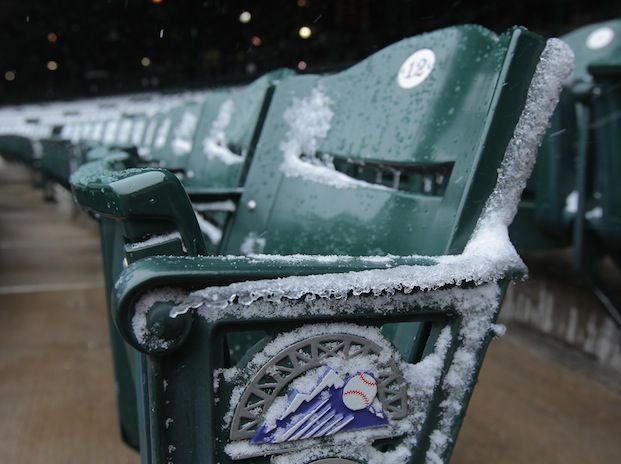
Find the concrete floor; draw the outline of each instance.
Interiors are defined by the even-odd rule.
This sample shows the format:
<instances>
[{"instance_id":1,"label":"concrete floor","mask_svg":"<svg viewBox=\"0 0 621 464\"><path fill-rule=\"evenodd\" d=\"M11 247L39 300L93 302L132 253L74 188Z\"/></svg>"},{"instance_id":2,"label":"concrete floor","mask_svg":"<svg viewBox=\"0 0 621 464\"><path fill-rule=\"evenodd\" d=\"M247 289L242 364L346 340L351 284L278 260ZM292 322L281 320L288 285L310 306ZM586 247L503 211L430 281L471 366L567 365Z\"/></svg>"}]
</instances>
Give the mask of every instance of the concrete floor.
<instances>
[{"instance_id":1,"label":"concrete floor","mask_svg":"<svg viewBox=\"0 0 621 464\"><path fill-rule=\"evenodd\" d=\"M108 342L98 237L95 229L78 225L54 204L41 202L41 192L31 189L25 169L3 163L0 167L0 434L0 463L138 463L138 455L123 445L118 434L111 362ZM516 328L491 345L453 457L452 463L551 463L578 464L618 462L621 451L618 428L621 423L621 387L616 377L602 374L591 361L560 346Z\"/></svg>"}]
</instances>

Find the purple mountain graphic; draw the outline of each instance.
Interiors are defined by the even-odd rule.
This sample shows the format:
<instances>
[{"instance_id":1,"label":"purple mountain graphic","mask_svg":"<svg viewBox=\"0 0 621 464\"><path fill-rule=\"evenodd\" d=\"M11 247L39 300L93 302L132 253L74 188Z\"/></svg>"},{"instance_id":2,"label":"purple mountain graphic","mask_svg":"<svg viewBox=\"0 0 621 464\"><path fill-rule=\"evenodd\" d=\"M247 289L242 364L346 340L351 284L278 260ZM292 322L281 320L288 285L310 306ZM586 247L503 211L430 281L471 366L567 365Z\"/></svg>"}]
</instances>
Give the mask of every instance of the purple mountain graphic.
<instances>
[{"instance_id":1,"label":"purple mountain graphic","mask_svg":"<svg viewBox=\"0 0 621 464\"><path fill-rule=\"evenodd\" d=\"M278 443L333 435L339 432L385 426L390 422L377 401L373 402L363 409L357 410L352 410L343 403L343 389L351 379L359 374L347 377L343 380L333 369L328 368L318 380L316 387L309 393L301 393L294 389L289 394L289 405L280 418L276 420L276 425L269 429L265 424L260 427L250 442L257 444L264 443ZM364 373L368 378L371 374Z\"/></svg>"}]
</instances>

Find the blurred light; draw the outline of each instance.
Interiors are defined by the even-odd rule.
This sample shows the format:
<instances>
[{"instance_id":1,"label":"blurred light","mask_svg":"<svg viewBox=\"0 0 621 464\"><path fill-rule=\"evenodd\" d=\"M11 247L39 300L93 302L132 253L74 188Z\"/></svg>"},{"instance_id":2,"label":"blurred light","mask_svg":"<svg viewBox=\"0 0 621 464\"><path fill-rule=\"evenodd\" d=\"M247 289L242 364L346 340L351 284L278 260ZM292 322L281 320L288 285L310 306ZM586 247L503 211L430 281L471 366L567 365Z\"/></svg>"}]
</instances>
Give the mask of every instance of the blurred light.
<instances>
[{"instance_id":1,"label":"blurred light","mask_svg":"<svg viewBox=\"0 0 621 464\"><path fill-rule=\"evenodd\" d=\"M307 63L304 61L299 61L297 65L297 69L301 71L304 71L307 67Z\"/></svg>"},{"instance_id":2,"label":"blurred light","mask_svg":"<svg viewBox=\"0 0 621 464\"><path fill-rule=\"evenodd\" d=\"M246 66L246 73L252 75L250 74L255 74L257 70L257 66L255 63L251 62L249 62Z\"/></svg>"},{"instance_id":3,"label":"blurred light","mask_svg":"<svg viewBox=\"0 0 621 464\"><path fill-rule=\"evenodd\" d=\"M58 68L58 63L55 61L51 60L49 61L48 61L46 66L48 70L53 71L57 70Z\"/></svg>"},{"instance_id":4,"label":"blurred light","mask_svg":"<svg viewBox=\"0 0 621 464\"><path fill-rule=\"evenodd\" d=\"M298 32L298 33L301 39L307 39L311 37L312 33L311 29L310 28L306 26L301 26Z\"/></svg>"},{"instance_id":5,"label":"blurred light","mask_svg":"<svg viewBox=\"0 0 621 464\"><path fill-rule=\"evenodd\" d=\"M150 1L154 4L158 4L158 5L163 3L163 0L152 0Z\"/></svg>"},{"instance_id":6,"label":"blurred light","mask_svg":"<svg viewBox=\"0 0 621 464\"><path fill-rule=\"evenodd\" d=\"M5 80L9 81L13 81L15 79L16 75L14 71L7 71L4 75Z\"/></svg>"},{"instance_id":7,"label":"blurred light","mask_svg":"<svg viewBox=\"0 0 621 464\"><path fill-rule=\"evenodd\" d=\"M48 42L53 43L57 41L58 37L56 33L54 32L50 32L47 34L47 38Z\"/></svg>"},{"instance_id":8,"label":"blurred light","mask_svg":"<svg viewBox=\"0 0 621 464\"><path fill-rule=\"evenodd\" d=\"M151 62L150 58L148 57L142 57L140 62L143 67L147 67L150 66Z\"/></svg>"},{"instance_id":9,"label":"blurred light","mask_svg":"<svg viewBox=\"0 0 621 464\"><path fill-rule=\"evenodd\" d=\"M299 7L303 7L307 6L307 1L305 0L297 0L297 4Z\"/></svg>"},{"instance_id":10,"label":"blurred light","mask_svg":"<svg viewBox=\"0 0 621 464\"><path fill-rule=\"evenodd\" d=\"M250 12L246 11L244 11L240 14L239 19L240 22L245 24L250 22L252 17Z\"/></svg>"},{"instance_id":11,"label":"blurred light","mask_svg":"<svg viewBox=\"0 0 621 464\"><path fill-rule=\"evenodd\" d=\"M256 36L253 36L251 39L251 43L256 47L258 47L262 45L262 41L260 37Z\"/></svg>"}]
</instances>

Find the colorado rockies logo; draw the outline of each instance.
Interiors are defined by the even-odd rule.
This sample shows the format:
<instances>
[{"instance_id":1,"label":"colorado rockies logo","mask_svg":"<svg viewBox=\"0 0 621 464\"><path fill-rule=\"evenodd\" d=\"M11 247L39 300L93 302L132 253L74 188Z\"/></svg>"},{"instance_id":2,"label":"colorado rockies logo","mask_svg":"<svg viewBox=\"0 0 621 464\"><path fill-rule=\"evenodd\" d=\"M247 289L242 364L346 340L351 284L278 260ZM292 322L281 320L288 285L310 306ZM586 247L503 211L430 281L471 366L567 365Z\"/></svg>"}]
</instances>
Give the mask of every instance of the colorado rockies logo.
<instances>
[{"instance_id":1,"label":"colorado rockies logo","mask_svg":"<svg viewBox=\"0 0 621 464\"><path fill-rule=\"evenodd\" d=\"M283 443L312 438L329 437L340 432L373 428L389 428L391 420L403 418L407 413L407 399L405 383L397 362L381 356L383 347L361 336L345 333L334 333L307 338L291 345L275 356L257 372L243 392L232 419L230 436L232 440L247 439L253 444Z\"/></svg>"}]
</instances>

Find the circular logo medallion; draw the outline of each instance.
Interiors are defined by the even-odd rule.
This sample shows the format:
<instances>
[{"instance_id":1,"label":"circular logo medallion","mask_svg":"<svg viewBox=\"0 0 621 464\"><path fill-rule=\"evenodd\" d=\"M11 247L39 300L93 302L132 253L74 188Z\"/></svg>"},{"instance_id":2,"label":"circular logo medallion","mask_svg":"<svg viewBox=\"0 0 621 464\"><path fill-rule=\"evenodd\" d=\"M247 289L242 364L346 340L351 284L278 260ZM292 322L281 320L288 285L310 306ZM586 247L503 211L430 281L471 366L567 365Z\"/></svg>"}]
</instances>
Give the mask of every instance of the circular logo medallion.
<instances>
[{"instance_id":1,"label":"circular logo medallion","mask_svg":"<svg viewBox=\"0 0 621 464\"><path fill-rule=\"evenodd\" d=\"M422 83L429 75L433 69L435 62L435 53L430 49L420 49L408 57L401 66L397 76L397 82L400 87L404 89L411 89Z\"/></svg>"}]
</instances>

